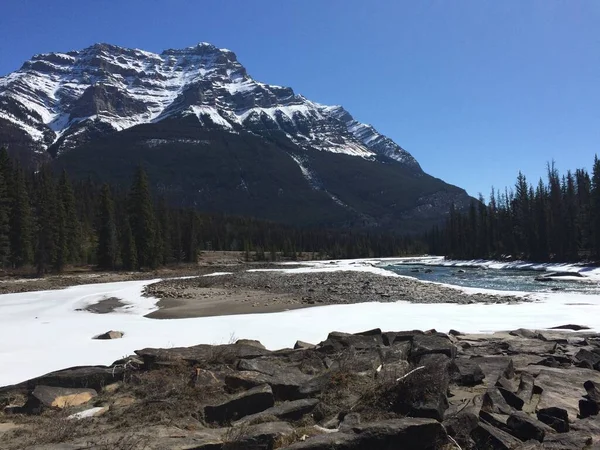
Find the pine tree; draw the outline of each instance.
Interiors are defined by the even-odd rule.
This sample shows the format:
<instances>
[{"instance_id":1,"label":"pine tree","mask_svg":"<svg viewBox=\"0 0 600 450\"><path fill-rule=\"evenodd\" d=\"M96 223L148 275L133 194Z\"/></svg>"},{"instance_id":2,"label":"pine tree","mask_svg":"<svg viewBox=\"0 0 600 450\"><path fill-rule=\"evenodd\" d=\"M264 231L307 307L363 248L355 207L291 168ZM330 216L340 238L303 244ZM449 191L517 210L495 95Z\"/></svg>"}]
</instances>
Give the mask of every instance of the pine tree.
<instances>
[{"instance_id":1,"label":"pine tree","mask_svg":"<svg viewBox=\"0 0 600 450\"><path fill-rule=\"evenodd\" d=\"M114 213L114 206L111 193L109 186L105 184L102 189L101 194L97 230L98 238L97 255L98 267L102 269L106 269L110 270L114 269L116 265L118 252L117 231Z\"/></svg>"},{"instance_id":2,"label":"pine tree","mask_svg":"<svg viewBox=\"0 0 600 450\"><path fill-rule=\"evenodd\" d=\"M8 265L10 256L10 228L9 224L10 212L11 207L9 198L7 194L7 187L5 182L4 175L0 171L0 266L5 267Z\"/></svg>"},{"instance_id":3,"label":"pine tree","mask_svg":"<svg viewBox=\"0 0 600 450\"><path fill-rule=\"evenodd\" d=\"M79 263L81 259L81 225L77 214L76 205L76 201L73 189L70 181L65 170L63 171L60 178L58 186L59 199L62 205L64 213L64 230L65 242L64 244L65 260L70 263L75 264Z\"/></svg>"},{"instance_id":4,"label":"pine tree","mask_svg":"<svg viewBox=\"0 0 600 450\"><path fill-rule=\"evenodd\" d=\"M131 229L134 239L137 252L137 263L139 268L155 268L158 263L158 256L156 252L157 245L156 244L157 235L156 230L156 222L147 177L141 165L136 172L129 196L129 212Z\"/></svg>"},{"instance_id":5,"label":"pine tree","mask_svg":"<svg viewBox=\"0 0 600 450\"><path fill-rule=\"evenodd\" d=\"M594 161L593 168L592 168L590 208L591 228L592 253L595 259L600 259L600 161L596 154Z\"/></svg>"},{"instance_id":6,"label":"pine tree","mask_svg":"<svg viewBox=\"0 0 600 450\"><path fill-rule=\"evenodd\" d=\"M30 201L24 174L21 168L17 167L15 170L15 180L13 192L13 202L10 215L10 234L11 262L14 267L19 268L32 262L33 255L32 240L32 213Z\"/></svg>"},{"instance_id":7,"label":"pine tree","mask_svg":"<svg viewBox=\"0 0 600 450\"><path fill-rule=\"evenodd\" d=\"M43 276L56 261L58 242L58 228L57 199L55 185L50 169L44 166L39 172L37 176L36 203L36 241L35 262L39 276Z\"/></svg>"},{"instance_id":8,"label":"pine tree","mask_svg":"<svg viewBox=\"0 0 600 450\"><path fill-rule=\"evenodd\" d=\"M133 270L138 267L137 254L137 250L135 244L135 240L131 228L129 219L127 218L124 222L123 230L121 237L121 257L123 265L123 269L128 270Z\"/></svg>"}]
</instances>

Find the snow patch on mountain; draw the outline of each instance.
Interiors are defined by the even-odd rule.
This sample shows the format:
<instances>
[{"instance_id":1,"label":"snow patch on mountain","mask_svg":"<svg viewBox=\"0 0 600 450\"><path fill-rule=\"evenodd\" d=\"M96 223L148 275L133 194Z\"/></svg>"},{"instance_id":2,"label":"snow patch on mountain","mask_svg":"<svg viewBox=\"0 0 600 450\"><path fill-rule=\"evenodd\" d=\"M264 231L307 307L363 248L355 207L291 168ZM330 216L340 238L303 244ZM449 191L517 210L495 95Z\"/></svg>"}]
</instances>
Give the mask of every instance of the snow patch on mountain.
<instances>
[{"instance_id":1,"label":"snow patch on mountain","mask_svg":"<svg viewBox=\"0 0 600 450\"><path fill-rule=\"evenodd\" d=\"M280 130L300 146L366 158L384 155L420 172L420 168L413 156L369 125L358 122L343 107L320 105L297 94L290 88L258 82L249 76L232 51L218 48L206 42L187 48L166 50L159 54L107 44L97 44L79 51L35 55L17 71L0 78L0 116L16 126L45 148L54 146L57 153L80 144L88 129L121 130L140 124L160 121L169 118L194 114L201 124L215 126L231 132L248 131L258 134Z\"/></svg>"}]
</instances>

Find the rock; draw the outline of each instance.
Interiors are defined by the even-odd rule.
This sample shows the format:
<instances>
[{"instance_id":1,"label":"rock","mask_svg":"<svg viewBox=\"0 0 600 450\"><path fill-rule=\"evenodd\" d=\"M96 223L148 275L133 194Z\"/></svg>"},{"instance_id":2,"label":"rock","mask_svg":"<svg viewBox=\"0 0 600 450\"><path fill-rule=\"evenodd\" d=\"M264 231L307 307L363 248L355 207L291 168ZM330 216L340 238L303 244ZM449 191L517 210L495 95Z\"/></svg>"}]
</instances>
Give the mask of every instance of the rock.
<instances>
[{"instance_id":1,"label":"rock","mask_svg":"<svg viewBox=\"0 0 600 450\"><path fill-rule=\"evenodd\" d=\"M92 339L103 340L121 339L125 334L121 331L114 331L112 330L96 336Z\"/></svg>"},{"instance_id":2,"label":"rock","mask_svg":"<svg viewBox=\"0 0 600 450\"><path fill-rule=\"evenodd\" d=\"M599 404L595 402L588 399L581 399L579 402L579 417L585 418L598 415L600 412Z\"/></svg>"},{"instance_id":3,"label":"rock","mask_svg":"<svg viewBox=\"0 0 600 450\"><path fill-rule=\"evenodd\" d=\"M356 413L347 413L343 418L343 419L339 425L339 431L345 432L348 431L352 431L353 428L358 426L361 422L361 418L360 414Z\"/></svg>"},{"instance_id":4,"label":"rock","mask_svg":"<svg viewBox=\"0 0 600 450\"><path fill-rule=\"evenodd\" d=\"M510 406L518 410L522 410L524 403L523 399L522 399L514 393L507 389L502 387L498 387L498 390L503 397Z\"/></svg>"},{"instance_id":5,"label":"rock","mask_svg":"<svg viewBox=\"0 0 600 450\"><path fill-rule=\"evenodd\" d=\"M541 390L539 401L537 408L542 409L553 407L565 409L568 413L570 422L575 420L579 413L579 402L582 392L581 386L588 380L596 382L600 382L600 374L596 371L574 367L568 368L552 368L540 366L528 366L523 370L535 377L535 386Z\"/></svg>"},{"instance_id":6,"label":"rock","mask_svg":"<svg viewBox=\"0 0 600 450\"><path fill-rule=\"evenodd\" d=\"M568 330L577 331L584 330L588 330L591 328L590 327L579 325L572 324L568 324L566 325L562 325L549 328L549 329Z\"/></svg>"},{"instance_id":7,"label":"rock","mask_svg":"<svg viewBox=\"0 0 600 450\"><path fill-rule=\"evenodd\" d=\"M253 359L243 359L239 361L238 366L239 372L230 374L225 377L225 384L230 387L235 389L240 387L247 388L255 387L262 384L270 384L276 399L281 400L294 400L308 397L314 392L300 392L302 387L311 380L311 377L301 372L297 367L286 365L283 360L258 358Z\"/></svg>"},{"instance_id":8,"label":"rock","mask_svg":"<svg viewBox=\"0 0 600 450\"><path fill-rule=\"evenodd\" d=\"M297 340L294 346L294 349L311 349L315 347L315 345L302 341Z\"/></svg>"},{"instance_id":9,"label":"rock","mask_svg":"<svg viewBox=\"0 0 600 450\"><path fill-rule=\"evenodd\" d=\"M92 389L54 387L42 385L38 385L33 391L30 398L27 403L26 409L31 409L38 410L42 407L49 407L62 409L64 408L82 405L88 402L97 396L97 392Z\"/></svg>"},{"instance_id":10,"label":"rock","mask_svg":"<svg viewBox=\"0 0 600 450\"><path fill-rule=\"evenodd\" d=\"M471 360L459 358L453 361L450 367L451 379L458 384L464 386L473 386L482 383L485 377L485 375L479 365Z\"/></svg>"},{"instance_id":11,"label":"rock","mask_svg":"<svg viewBox=\"0 0 600 450\"><path fill-rule=\"evenodd\" d=\"M537 339L526 339L517 339L508 341L508 352L512 354L526 354L543 355L555 353L557 346L557 342L542 341Z\"/></svg>"},{"instance_id":12,"label":"rock","mask_svg":"<svg viewBox=\"0 0 600 450\"><path fill-rule=\"evenodd\" d=\"M92 388L97 391L101 390L103 386L122 380L125 370L123 365L115 365L114 367L100 366L94 366L76 367L49 373L40 377L32 379L16 385L0 388L0 392L12 391L26 393L33 390L38 385L44 385L68 388Z\"/></svg>"},{"instance_id":13,"label":"rock","mask_svg":"<svg viewBox=\"0 0 600 450\"><path fill-rule=\"evenodd\" d=\"M543 444L543 448L549 450L587 450L593 442L592 438L589 434L572 432L568 433L561 433L547 436Z\"/></svg>"},{"instance_id":14,"label":"rock","mask_svg":"<svg viewBox=\"0 0 600 450\"><path fill-rule=\"evenodd\" d=\"M417 330L412 331L392 332L386 332L382 333L382 340L385 346L391 346L397 343L402 342L412 342L415 335L420 335L425 334L421 331Z\"/></svg>"},{"instance_id":15,"label":"rock","mask_svg":"<svg viewBox=\"0 0 600 450\"><path fill-rule=\"evenodd\" d=\"M437 421L430 419L405 418L386 420L362 424L353 428L351 432L341 432L318 435L285 448L289 450L381 450L388 449L417 450L436 450L447 441L447 436L442 425Z\"/></svg>"},{"instance_id":16,"label":"rock","mask_svg":"<svg viewBox=\"0 0 600 450\"><path fill-rule=\"evenodd\" d=\"M514 330L509 332L510 335L515 336L531 339L539 339L541 335L537 332L533 330L520 328L521 329Z\"/></svg>"},{"instance_id":17,"label":"rock","mask_svg":"<svg viewBox=\"0 0 600 450\"><path fill-rule=\"evenodd\" d=\"M353 348L356 350L368 350L383 345L383 340L381 334L369 335L364 336L338 332L333 332L329 334L327 339L316 346L317 350L327 353L334 353L342 351L349 348Z\"/></svg>"},{"instance_id":18,"label":"rock","mask_svg":"<svg viewBox=\"0 0 600 450\"><path fill-rule=\"evenodd\" d=\"M261 385L241 393L222 403L217 405L209 405L204 408L204 414L207 422L215 422L222 423L228 421L239 419L248 415L258 413L273 406L274 402L273 392L269 385Z\"/></svg>"},{"instance_id":19,"label":"rock","mask_svg":"<svg viewBox=\"0 0 600 450\"><path fill-rule=\"evenodd\" d=\"M365 331L356 333L354 333L354 335L359 336L380 336L382 335L382 331L380 328L376 328L374 329L369 330Z\"/></svg>"},{"instance_id":20,"label":"rock","mask_svg":"<svg viewBox=\"0 0 600 450\"><path fill-rule=\"evenodd\" d=\"M155 364L166 363L170 366L179 361L183 361L191 365L200 365L208 363L232 363L239 359L250 359L271 354L271 352L251 345L241 344L210 345L203 344L195 346L182 348L159 349L149 348L134 351L136 354L144 360L144 368L148 370L152 369Z\"/></svg>"},{"instance_id":21,"label":"rock","mask_svg":"<svg viewBox=\"0 0 600 450\"><path fill-rule=\"evenodd\" d=\"M479 423L479 425L475 428L471 434L472 439L475 441L477 450L509 450L514 449L523 444L522 441L499 429L483 423Z\"/></svg>"},{"instance_id":22,"label":"rock","mask_svg":"<svg viewBox=\"0 0 600 450\"><path fill-rule=\"evenodd\" d=\"M482 410L492 413L497 413L502 414L509 415L514 411L511 407L507 402L504 397L501 393L498 388L492 387L494 388L489 388L483 396Z\"/></svg>"},{"instance_id":23,"label":"rock","mask_svg":"<svg viewBox=\"0 0 600 450\"><path fill-rule=\"evenodd\" d=\"M471 432L479 425L479 417L475 414L469 411L463 411L443 421L443 424L449 435L455 438L460 438L464 439L470 436Z\"/></svg>"},{"instance_id":24,"label":"rock","mask_svg":"<svg viewBox=\"0 0 600 450\"><path fill-rule=\"evenodd\" d=\"M376 374L377 379L381 380L384 382L390 382L394 381L403 376L410 371L410 364L406 361L400 361L396 363L383 364L380 369Z\"/></svg>"},{"instance_id":25,"label":"rock","mask_svg":"<svg viewBox=\"0 0 600 450\"><path fill-rule=\"evenodd\" d=\"M84 410L70 415L66 419L73 420L79 420L88 418L97 417L107 412L110 408L106 407L95 407Z\"/></svg>"},{"instance_id":26,"label":"rock","mask_svg":"<svg viewBox=\"0 0 600 450\"><path fill-rule=\"evenodd\" d=\"M600 362L600 352L586 350L581 348L575 356L575 360L578 362L588 362L589 366L593 367Z\"/></svg>"},{"instance_id":27,"label":"rock","mask_svg":"<svg viewBox=\"0 0 600 450\"><path fill-rule=\"evenodd\" d=\"M503 356L486 356L482 357L474 357L469 360L479 365L485 375L485 380L488 386L494 386L498 379L502 376L508 379L512 379L514 376L514 367L512 358Z\"/></svg>"},{"instance_id":28,"label":"rock","mask_svg":"<svg viewBox=\"0 0 600 450\"><path fill-rule=\"evenodd\" d=\"M244 339L240 339L235 342L235 345L245 345L254 347L259 349L266 350L265 346L259 341L258 340Z\"/></svg>"},{"instance_id":29,"label":"rock","mask_svg":"<svg viewBox=\"0 0 600 450\"><path fill-rule=\"evenodd\" d=\"M532 375L527 372L522 373L518 389L516 395L522 400L524 404L530 402L533 396L534 390L534 379Z\"/></svg>"},{"instance_id":30,"label":"rock","mask_svg":"<svg viewBox=\"0 0 600 450\"><path fill-rule=\"evenodd\" d=\"M248 415L234 423L236 424L247 423L262 418L262 417L273 416L281 420L286 420L293 421L300 420L305 415L311 413L314 408L318 405L319 400L315 399L300 399L302 400L287 401L267 409L259 413Z\"/></svg>"},{"instance_id":31,"label":"rock","mask_svg":"<svg viewBox=\"0 0 600 450\"><path fill-rule=\"evenodd\" d=\"M388 346L384 347L378 349L381 361L383 364L388 363L394 363L400 361L406 361L409 359L411 348L411 343L408 341L396 341L392 346Z\"/></svg>"},{"instance_id":32,"label":"rock","mask_svg":"<svg viewBox=\"0 0 600 450\"><path fill-rule=\"evenodd\" d=\"M222 447L217 448L248 450L261 450L274 448L275 441L280 438L294 434L294 428L289 424L285 422L268 422L249 426L233 428L226 435L228 438ZM192 449L197 447L188 447Z\"/></svg>"},{"instance_id":33,"label":"rock","mask_svg":"<svg viewBox=\"0 0 600 450\"><path fill-rule=\"evenodd\" d=\"M510 433L510 429L508 426L508 421L509 415L493 413L485 411L486 410L481 410L479 414L479 418L485 423L506 432Z\"/></svg>"},{"instance_id":34,"label":"rock","mask_svg":"<svg viewBox=\"0 0 600 450\"><path fill-rule=\"evenodd\" d=\"M542 443L546 434L547 433L551 434L555 432L554 430L544 423L522 412L515 412L509 416L507 423L508 427L512 430L512 434L524 441L534 439Z\"/></svg>"},{"instance_id":35,"label":"rock","mask_svg":"<svg viewBox=\"0 0 600 450\"><path fill-rule=\"evenodd\" d=\"M412 341L411 358L417 360L422 356L428 354L443 354L451 358L455 358L457 351L456 347L446 335L435 334L433 335L415 335Z\"/></svg>"},{"instance_id":36,"label":"rock","mask_svg":"<svg viewBox=\"0 0 600 450\"><path fill-rule=\"evenodd\" d=\"M545 408L537 410L537 418L542 422L548 425L556 431L562 433L569 432L569 421L568 414L566 410L561 408L552 407L550 408Z\"/></svg>"},{"instance_id":37,"label":"rock","mask_svg":"<svg viewBox=\"0 0 600 450\"><path fill-rule=\"evenodd\" d=\"M584 388L586 391L588 399L597 403L600 403L600 391L596 386L594 382L590 380L587 380L584 384Z\"/></svg>"}]
</instances>

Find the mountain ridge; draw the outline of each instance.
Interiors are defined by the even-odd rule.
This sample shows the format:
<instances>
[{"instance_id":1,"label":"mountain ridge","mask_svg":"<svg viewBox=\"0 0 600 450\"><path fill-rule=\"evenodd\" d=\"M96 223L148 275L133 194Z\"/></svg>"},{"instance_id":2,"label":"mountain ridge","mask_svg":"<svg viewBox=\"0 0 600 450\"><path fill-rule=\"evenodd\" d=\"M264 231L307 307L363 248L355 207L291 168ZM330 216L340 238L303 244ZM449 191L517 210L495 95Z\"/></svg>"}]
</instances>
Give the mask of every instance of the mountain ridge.
<instances>
[{"instance_id":1,"label":"mountain ridge","mask_svg":"<svg viewBox=\"0 0 600 450\"><path fill-rule=\"evenodd\" d=\"M31 136L32 140L55 155L80 145L82 128L94 126L89 122L98 121L118 131L142 123L153 123L174 115L196 115L200 122L211 121L227 130L237 131L241 127L259 131L281 129L298 145L366 157L382 154L421 171L420 167L412 155L371 126L357 121L341 106L328 106L313 102L289 88L260 82L250 77L233 52L207 43L201 43L192 47L165 50L159 54L107 44L95 44L82 50L63 53L36 54L17 71L0 78L0 120L11 122Z\"/></svg>"},{"instance_id":2,"label":"mountain ridge","mask_svg":"<svg viewBox=\"0 0 600 450\"><path fill-rule=\"evenodd\" d=\"M33 165L51 161L57 170L65 169L76 177L91 177L99 181L126 185L135 165L142 163L148 171L154 190L175 203L211 211L253 216L295 224L355 227L385 227L416 231L440 222L448 214L450 203L463 210L472 200L465 191L426 174L411 154L370 125L357 121L343 106L329 106L314 102L286 87L263 83L252 78L233 52L204 42L195 46L156 53L99 43L80 50L39 54L26 61L20 69L0 79L0 145L7 146L10 154Z\"/></svg>"}]
</instances>

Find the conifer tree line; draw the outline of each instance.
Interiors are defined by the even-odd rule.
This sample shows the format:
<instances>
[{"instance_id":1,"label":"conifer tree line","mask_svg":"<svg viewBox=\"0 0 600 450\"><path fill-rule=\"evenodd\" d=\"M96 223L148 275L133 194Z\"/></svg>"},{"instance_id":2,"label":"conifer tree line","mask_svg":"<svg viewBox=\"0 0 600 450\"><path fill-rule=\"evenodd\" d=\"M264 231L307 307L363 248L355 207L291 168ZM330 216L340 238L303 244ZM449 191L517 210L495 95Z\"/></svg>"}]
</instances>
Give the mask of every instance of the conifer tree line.
<instances>
[{"instance_id":1,"label":"conifer tree line","mask_svg":"<svg viewBox=\"0 0 600 450\"><path fill-rule=\"evenodd\" d=\"M528 183L525 176L519 172L514 188L499 192L493 189L486 205L481 195L478 203L473 202L467 212L461 212L452 207L445 227L434 228L426 237L431 253L445 255L452 258L465 259L484 258L488 259L499 258L523 259L539 262L551 262L600 261L600 162L596 156L593 163L591 177L584 168L561 175L553 163L547 165L547 177L545 181L541 179L535 186Z\"/></svg>"},{"instance_id":2,"label":"conifer tree line","mask_svg":"<svg viewBox=\"0 0 600 450\"><path fill-rule=\"evenodd\" d=\"M105 270L129 270L152 269L169 264L196 262L199 252L206 250L238 251L248 260L274 260L282 257L292 259L304 256L322 258L376 257L421 253L425 250L422 243L412 238L388 233L372 233L344 230L302 229L250 218L204 213L193 210L170 207L163 198L154 197L143 167L138 168L129 189L106 185L100 186L90 181L71 181L67 173L55 174L50 166L44 166L35 172L27 171L9 158L5 149L0 149L0 269L34 268L39 275L51 272L58 273L70 266L93 266Z\"/></svg>"}]
</instances>

